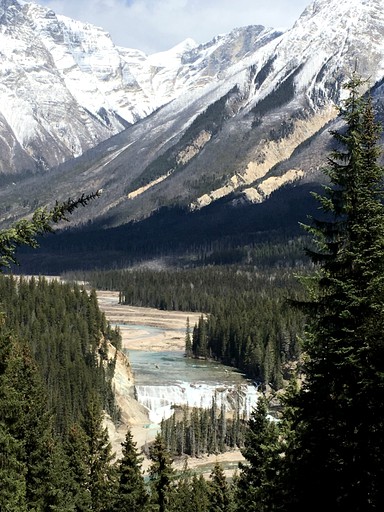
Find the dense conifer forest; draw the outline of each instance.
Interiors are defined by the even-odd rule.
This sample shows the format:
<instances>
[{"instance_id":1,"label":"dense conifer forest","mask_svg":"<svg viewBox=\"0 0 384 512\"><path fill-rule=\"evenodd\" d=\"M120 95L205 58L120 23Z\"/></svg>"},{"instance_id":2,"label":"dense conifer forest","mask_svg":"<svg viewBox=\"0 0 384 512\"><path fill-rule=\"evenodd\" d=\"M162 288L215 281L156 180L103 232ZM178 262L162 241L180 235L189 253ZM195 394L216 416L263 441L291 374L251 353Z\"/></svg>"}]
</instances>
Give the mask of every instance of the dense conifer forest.
<instances>
[{"instance_id":1,"label":"dense conifer forest","mask_svg":"<svg viewBox=\"0 0 384 512\"><path fill-rule=\"evenodd\" d=\"M263 264L293 265L306 259L302 249L303 231L298 223L306 221L308 215L316 213L317 205L309 192L319 190L319 185L304 183L297 186L287 186L274 192L266 203L254 204L240 204L234 209L231 196L215 202L203 209L191 212L187 206L163 207L145 219L115 227L106 226L100 222L91 223L84 226L57 231L54 236L39 237L40 247L36 249L20 248L19 257L24 273L60 274L65 271L122 268L129 267L146 260L167 258L172 264L201 264L244 263L250 260L256 265Z\"/></svg>"},{"instance_id":2,"label":"dense conifer forest","mask_svg":"<svg viewBox=\"0 0 384 512\"><path fill-rule=\"evenodd\" d=\"M4 327L19 339L25 341L37 366L47 393L47 410L53 413L55 430L59 434L67 433L72 424L80 421L92 396L96 393L100 398L102 406L114 419L118 420L119 412L115 405L111 381L114 373L115 359L108 356L108 343L112 343L116 348L120 348L120 336L118 331L111 328L98 306L95 291L88 292L76 285L63 284L57 281L48 282L45 278L31 279L0 276L0 286L1 306L4 316Z\"/></svg>"},{"instance_id":3,"label":"dense conifer forest","mask_svg":"<svg viewBox=\"0 0 384 512\"><path fill-rule=\"evenodd\" d=\"M111 271L86 275L94 286L120 290L120 299L122 303L138 306L148 306L168 310L199 311L204 314L196 326L191 326L191 344L189 355L201 358L213 358L238 368L246 373L248 377L278 389L290 377L291 365L300 356L300 335L303 331L304 314L289 305L289 301L302 299L304 295L303 288L294 276L292 268L268 267L256 268L252 265L211 266L188 269L158 271L147 269L120 271ZM264 247L264 258L270 258L273 251L267 251ZM296 271L304 270L298 264Z\"/></svg>"},{"instance_id":4,"label":"dense conifer forest","mask_svg":"<svg viewBox=\"0 0 384 512\"><path fill-rule=\"evenodd\" d=\"M240 266L199 268L172 272L134 271L95 275L94 280L105 278L111 286L121 290L121 300L163 307L201 310L204 314L193 332L187 331L186 347L198 357L215 357L239 366L260 361L247 370L277 386L284 375L284 364L292 362L302 349L301 361L283 393L279 421L270 420L268 394L261 397L239 439L240 417L226 423L224 411L186 409L166 423L149 448L150 466L145 480L142 471L142 459L128 428L123 446L122 458L115 462L103 420L103 408L116 414L110 384L114 361L108 357L107 342L119 345L119 333L109 327L97 306L95 292L88 293L76 286L7 277L0 279L1 307L0 334L0 509L9 512L127 512L306 512L315 508L337 512L375 512L384 509L384 234L384 168L379 165L379 132L371 99L359 95L363 82L355 73L347 85L349 95L340 111L347 126L333 134L338 147L330 156L327 173L330 183L317 198L324 216L313 219L307 228L315 243L308 253L315 271L305 277L306 294L294 285L284 268L263 269ZM218 451L238 442L245 459L231 483L218 462L207 479L192 473L186 464L178 474L171 463L173 455ZM44 232L57 217L45 211L14 229L0 232L1 266L14 260L15 245L33 243L36 232ZM302 334L302 346L297 346L297 335ZM138 278L147 283L139 291ZM295 308L288 309L287 297ZM238 295L229 291L236 286Z\"/></svg>"},{"instance_id":5,"label":"dense conifer forest","mask_svg":"<svg viewBox=\"0 0 384 512\"><path fill-rule=\"evenodd\" d=\"M161 421L161 434L170 453L176 456L188 455L192 457L198 457L205 454L215 454L222 453L226 451L244 447L244 440L248 427L246 418L239 414L239 409L229 415L225 408L224 404L219 408L217 404L214 397L210 409L189 408L187 405L177 411L168 419Z\"/></svg>"}]
</instances>

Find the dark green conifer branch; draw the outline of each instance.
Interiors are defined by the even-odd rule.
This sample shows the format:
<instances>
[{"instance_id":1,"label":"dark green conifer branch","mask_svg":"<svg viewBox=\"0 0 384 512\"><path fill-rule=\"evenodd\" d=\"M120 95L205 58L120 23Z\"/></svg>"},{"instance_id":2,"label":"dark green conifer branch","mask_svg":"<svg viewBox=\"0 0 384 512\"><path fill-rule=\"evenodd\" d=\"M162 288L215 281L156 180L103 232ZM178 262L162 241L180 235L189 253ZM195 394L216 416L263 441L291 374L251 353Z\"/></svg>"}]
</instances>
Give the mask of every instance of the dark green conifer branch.
<instances>
[{"instance_id":1,"label":"dark green conifer branch","mask_svg":"<svg viewBox=\"0 0 384 512\"><path fill-rule=\"evenodd\" d=\"M31 219L22 219L9 228L0 230L0 272L5 268L9 268L12 263L17 265L17 260L15 254L17 247L24 245L34 248L38 247L37 236L49 233L53 231L52 225L62 221L68 221L68 215L72 214L79 206L86 206L88 203L101 195L101 190L99 190L88 195L83 194L78 198L74 200L70 198L66 201L62 202L57 202L53 208L38 208L34 213Z\"/></svg>"}]
</instances>

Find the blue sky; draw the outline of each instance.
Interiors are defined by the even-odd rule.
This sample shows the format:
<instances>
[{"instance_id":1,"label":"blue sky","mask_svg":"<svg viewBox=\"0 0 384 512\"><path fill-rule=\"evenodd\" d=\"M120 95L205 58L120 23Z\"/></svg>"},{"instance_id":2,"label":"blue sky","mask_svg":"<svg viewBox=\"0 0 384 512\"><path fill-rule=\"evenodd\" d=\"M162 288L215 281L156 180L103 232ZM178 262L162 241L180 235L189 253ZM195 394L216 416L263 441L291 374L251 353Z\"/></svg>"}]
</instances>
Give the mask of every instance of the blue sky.
<instances>
[{"instance_id":1,"label":"blue sky","mask_svg":"<svg viewBox=\"0 0 384 512\"><path fill-rule=\"evenodd\" d=\"M51 8L57 13L100 26L107 30L116 44L127 47L139 49L149 54L168 49L189 37L200 43L205 43L217 35L229 32L236 27L258 24L275 28L285 29L291 26L311 0L119 0L33 0L34 2Z\"/></svg>"}]
</instances>

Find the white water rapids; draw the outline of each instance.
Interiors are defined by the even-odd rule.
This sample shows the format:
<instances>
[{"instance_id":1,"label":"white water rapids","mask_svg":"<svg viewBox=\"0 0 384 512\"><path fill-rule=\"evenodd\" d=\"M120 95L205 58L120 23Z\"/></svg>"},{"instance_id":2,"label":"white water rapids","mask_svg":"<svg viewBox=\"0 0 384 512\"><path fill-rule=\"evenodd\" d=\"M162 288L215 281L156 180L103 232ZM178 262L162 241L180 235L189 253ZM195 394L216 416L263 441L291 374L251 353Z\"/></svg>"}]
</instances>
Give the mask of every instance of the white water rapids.
<instances>
[{"instance_id":1,"label":"white water rapids","mask_svg":"<svg viewBox=\"0 0 384 512\"><path fill-rule=\"evenodd\" d=\"M135 387L137 400L148 409L151 422L158 423L163 419L169 418L172 414L174 405L187 405L190 407L211 408L213 399L215 399L218 409L224 406L226 412L235 412L237 407L241 416L248 418L252 408L256 405L257 399L257 392L255 387L250 385L218 386L210 385L201 383L197 385L185 382L181 382L177 384L168 386L141 386L139 385Z\"/></svg>"},{"instance_id":2,"label":"white water rapids","mask_svg":"<svg viewBox=\"0 0 384 512\"><path fill-rule=\"evenodd\" d=\"M182 406L210 408L214 399L218 408L225 407L226 412L233 412L237 409L241 417L248 418L251 411L256 405L259 393L254 385L244 378L244 376L232 368L220 364L215 362L186 359L181 351L168 352L156 352L128 351L135 378L135 389L137 401L149 410L150 422L158 424L164 418L169 418L173 412L173 406L177 405Z\"/></svg>"}]
</instances>

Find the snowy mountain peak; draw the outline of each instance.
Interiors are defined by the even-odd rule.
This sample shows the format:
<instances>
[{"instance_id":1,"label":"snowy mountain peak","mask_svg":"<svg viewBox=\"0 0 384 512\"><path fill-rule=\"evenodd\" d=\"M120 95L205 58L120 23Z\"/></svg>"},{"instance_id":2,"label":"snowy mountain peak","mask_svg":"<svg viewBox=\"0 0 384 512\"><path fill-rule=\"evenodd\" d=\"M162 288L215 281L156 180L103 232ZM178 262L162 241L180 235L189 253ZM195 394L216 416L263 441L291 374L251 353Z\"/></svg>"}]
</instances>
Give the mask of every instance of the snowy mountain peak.
<instances>
[{"instance_id":1,"label":"snowy mountain peak","mask_svg":"<svg viewBox=\"0 0 384 512\"><path fill-rule=\"evenodd\" d=\"M283 34L274 47L255 63L257 67L264 70L268 69L268 73L263 72L263 82L259 83L254 101L259 101L276 88L276 84L284 82L293 74L293 84L296 93L303 90L312 108L324 106L328 100L338 101L342 92L342 83L346 76L357 66L358 72L365 76L370 77L373 83L382 78L384 70L383 40L384 32L384 0L315 0L305 10L293 26Z\"/></svg>"},{"instance_id":2,"label":"snowy mountain peak","mask_svg":"<svg viewBox=\"0 0 384 512\"><path fill-rule=\"evenodd\" d=\"M189 52L193 49L197 47L197 43L193 39L188 38L183 41L169 50L152 54L148 58L148 62L153 66L159 67L170 68L177 66L180 66L184 55Z\"/></svg>"},{"instance_id":3,"label":"snowy mountain peak","mask_svg":"<svg viewBox=\"0 0 384 512\"><path fill-rule=\"evenodd\" d=\"M328 31L331 25L340 25L344 27L358 27L359 22L367 23L370 17L372 22L378 17L382 17L383 5L382 0L314 0L303 12L292 28L295 29L299 26L305 27L307 23L314 23L319 27L325 27Z\"/></svg>"},{"instance_id":4,"label":"snowy mountain peak","mask_svg":"<svg viewBox=\"0 0 384 512\"><path fill-rule=\"evenodd\" d=\"M342 85L357 65L359 73L375 82L384 80L384 0L316 0L309 5L291 29L283 33L257 25L237 28L200 46L189 38L167 51L148 56L139 50L117 47L104 29L58 15L42 6L8 0L0 0L0 169L7 172L49 167L95 148L64 168L69 174L52 173L51 189L60 190L64 199L71 194L73 184L80 180L81 186L91 178L107 191L98 202L104 213L114 206L125 220L138 218L164 205L174 204L175 199L196 209L231 194L238 194L241 200L262 201L280 186L319 172L321 150L307 151L318 135L325 140L328 125L333 122L343 91Z\"/></svg>"},{"instance_id":5,"label":"snowy mountain peak","mask_svg":"<svg viewBox=\"0 0 384 512\"><path fill-rule=\"evenodd\" d=\"M187 39L169 50L149 56L139 51L115 46L109 34L101 28L58 15L52 10L34 3L0 0L0 82L2 89L0 100L0 153L9 154L12 143L20 149L20 159L6 158L0 165L0 171L11 172L27 168L48 168L80 154L178 97L187 90L198 90L216 79L223 69L241 60L248 49L234 37L219 39L213 47L200 49L193 40ZM213 59L208 56L221 49L220 59ZM252 45L253 34L248 36L247 45Z\"/></svg>"},{"instance_id":6,"label":"snowy mountain peak","mask_svg":"<svg viewBox=\"0 0 384 512\"><path fill-rule=\"evenodd\" d=\"M171 53L175 53L179 55L181 55L184 53L189 51L198 46L196 42L192 39L190 38L186 38L185 40L176 45L167 52Z\"/></svg>"}]
</instances>

